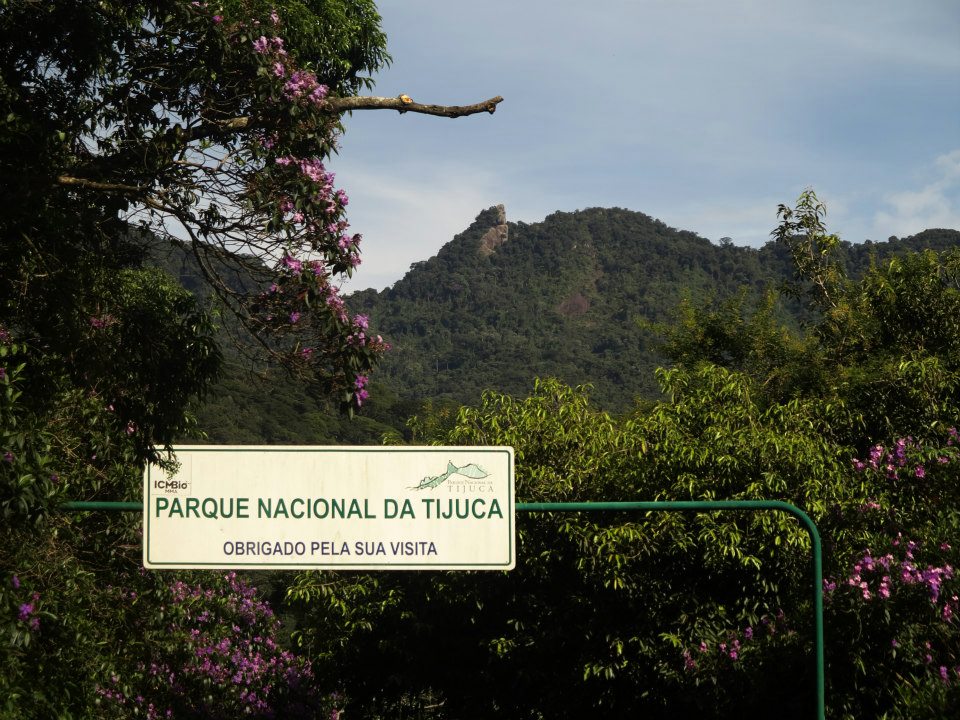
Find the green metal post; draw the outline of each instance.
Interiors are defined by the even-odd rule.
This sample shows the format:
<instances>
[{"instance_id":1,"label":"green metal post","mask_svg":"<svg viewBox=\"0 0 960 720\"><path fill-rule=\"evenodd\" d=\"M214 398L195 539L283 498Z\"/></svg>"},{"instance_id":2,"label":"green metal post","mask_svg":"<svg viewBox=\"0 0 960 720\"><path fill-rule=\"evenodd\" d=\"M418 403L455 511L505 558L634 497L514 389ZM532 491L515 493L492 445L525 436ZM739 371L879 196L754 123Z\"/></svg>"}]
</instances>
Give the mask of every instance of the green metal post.
<instances>
[{"instance_id":1,"label":"green metal post","mask_svg":"<svg viewBox=\"0 0 960 720\"><path fill-rule=\"evenodd\" d=\"M802 510L793 505L782 501L744 500L720 500L716 501L646 501L602 502L516 503L517 512L583 512L606 511L678 511L682 512L748 510L778 510L792 515L799 519L810 536L813 554L813 589L815 634L814 639L814 649L816 669L817 720L825 720L825 677L822 586L822 547L819 533L811 518Z\"/></svg>"}]
</instances>

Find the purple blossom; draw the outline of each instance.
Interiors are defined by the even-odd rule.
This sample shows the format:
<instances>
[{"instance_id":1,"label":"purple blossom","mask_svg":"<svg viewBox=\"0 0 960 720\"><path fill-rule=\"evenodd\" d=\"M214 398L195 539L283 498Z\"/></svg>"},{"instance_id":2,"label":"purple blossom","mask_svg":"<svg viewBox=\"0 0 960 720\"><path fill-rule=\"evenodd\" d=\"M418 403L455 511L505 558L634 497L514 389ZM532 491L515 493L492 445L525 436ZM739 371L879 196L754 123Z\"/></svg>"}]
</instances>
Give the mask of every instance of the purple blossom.
<instances>
[{"instance_id":1,"label":"purple blossom","mask_svg":"<svg viewBox=\"0 0 960 720\"><path fill-rule=\"evenodd\" d=\"M254 41L253 42L253 48L256 53L261 54L265 54L269 49L269 41L265 36L261 36L261 37Z\"/></svg>"},{"instance_id":2,"label":"purple blossom","mask_svg":"<svg viewBox=\"0 0 960 720\"><path fill-rule=\"evenodd\" d=\"M15 573L11 578L11 584L14 589L18 589L21 587L21 583L18 576Z\"/></svg>"},{"instance_id":3,"label":"purple blossom","mask_svg":"<svg viewBox=\"0 0 960 720\"><path fill-rule=\"evenodd\" d=\"M289 320L291 324L296 324L301 317L301 313L294 311L289 315Z\"/></svg>"}]
</instances>

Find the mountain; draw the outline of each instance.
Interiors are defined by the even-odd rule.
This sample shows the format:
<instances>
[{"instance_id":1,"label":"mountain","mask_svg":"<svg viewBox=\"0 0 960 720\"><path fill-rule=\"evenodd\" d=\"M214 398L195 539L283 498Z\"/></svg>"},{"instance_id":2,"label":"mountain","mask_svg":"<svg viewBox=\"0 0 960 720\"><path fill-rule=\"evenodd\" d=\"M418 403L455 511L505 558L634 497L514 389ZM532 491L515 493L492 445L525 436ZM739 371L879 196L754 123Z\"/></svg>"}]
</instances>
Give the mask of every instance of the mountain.
<instances>
[{"instance_id":1,"label":"mountain","mask_svg":"<svg viewBox=\"0 0 960 720\"><path fill-rule=\"evenodd\" d=\"M642 213L615 208L553 213L538 224L508 223L503 205L481 212L469 228L387 290L358 292L349 298L354 308L370 315L372 325L395 346L379 370L379 379L403 397L445 398L460 403L473 402L486 387L520 395L530 391L534 377L553 376L571 384L591 383L596 404L613 411L629 410L637 397L654 398L658 393L653 371L662 362L650 324L668 321L684 297L697 304L734 295L744 288L752 295L791 279L792 268L787 250L773 242L758 250L725 243L716 245L694 233L677 230ZM862 270L872 248L843 247L851 265ZM783 316L789 323L801 321L799 304L784 304Z\"/></svg>"},{"instance_id":2,"label":"mountain","mask_svg":"<svg viewBox=\"0 0 960 720\"><path fill-rule=\"evenodd\" d=\"M594 403L617 413L632 408L636 400L658 397L653 370L664 362L652 324L668 322L684 298L698 304L746 291L751 297L792 278L792 266L786 249L772 242L759 249L712 243L692 232L677 230L642 213L617 208L555 213L535 224L509 222L503 205L481 211L472 224L429 259L418 263L390 289L355 292L346 299L352 311L370 315L370 327L394 345L375 376L372 398L359 417L350 422L306 399L280 377L249 376L232 367L207 404L198 408L201 424L215 442L377 443L383 432L398 428L427 401L453 406L475 402L486 388L518 395L529 394L535 377L556 377L571 385L591 383ZM896 253L928 247L940 250L960 244L960 231L928 230L910 238L842 246L841 253L851 275L858 276L874 261ZM784 321L796 325L806 321L798 304L784 301L780 310ZM177 268L183 283L191 282L185 262Z\"/></svg>"}]
</instances>

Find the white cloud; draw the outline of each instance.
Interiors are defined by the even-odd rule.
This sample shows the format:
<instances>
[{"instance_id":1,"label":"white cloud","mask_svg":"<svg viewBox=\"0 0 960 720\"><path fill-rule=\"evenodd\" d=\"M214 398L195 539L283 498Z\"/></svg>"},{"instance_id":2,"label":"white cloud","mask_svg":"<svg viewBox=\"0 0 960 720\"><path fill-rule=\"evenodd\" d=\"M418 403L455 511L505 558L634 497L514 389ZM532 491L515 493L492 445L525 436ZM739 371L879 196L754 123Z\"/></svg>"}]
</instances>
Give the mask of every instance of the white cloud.
<instances>
[{"instance_id":1,"label":"white cloud","mask_svg":"<svg viewBox=\"0 0 960 720\"><path fill-rule=\"evenodd\" d=\"M349 213L352 231L363 234L363 262L354 278L344 284L347 290L357 290L369 287L380 289L398 280L412 263L427 259L468 226L481 210L505 201L497 193L494 179L476 168L461 167L452 164L444 167L404 167L393 165L373 168L343 164L338 169L338 178L350 191Z\"/></svg>"},{"instance_id":2,"label":"white cloud","mask_svg":"<svg viewBox=\"0 0 960 720\"><path fill-rule=\"evenodd\" d=\"M885 234L908 236L929 228L943 228L960 229L960 149L938 156L928 170L931 179L918 189L909 189L887 194L883 199L889 208L877 212L873 221L879 236Z\"/></svg>"}]
</instances>

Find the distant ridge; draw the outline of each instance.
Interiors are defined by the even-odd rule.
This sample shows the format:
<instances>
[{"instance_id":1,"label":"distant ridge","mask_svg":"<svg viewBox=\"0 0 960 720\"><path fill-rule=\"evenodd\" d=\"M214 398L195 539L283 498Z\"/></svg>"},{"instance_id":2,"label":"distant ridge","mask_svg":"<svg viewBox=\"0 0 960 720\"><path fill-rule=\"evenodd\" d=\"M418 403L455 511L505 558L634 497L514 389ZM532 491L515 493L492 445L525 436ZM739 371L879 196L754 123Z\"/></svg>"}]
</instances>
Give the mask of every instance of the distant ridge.
<instances>
[{"instance_id":1,"label":"distant ridge","mask_svg":"<svg viewBox=\"0 0 960 720\"><path fill-rule=\"evenodd\" d=\"M557 212L534 224L508 222L503 204L481 211L467 229L441 248L436 256L417 264L390 289L357 292L349 299L394 346L379 372L379 379L403 398L444 398L462 403L475 402L482 390L489 388L522 395L530 391L534 377L554 376L571 384L592 383L595 402L616 412L630 408L636 397L657 397L653 369L662 362L649 323L667 321L685 296L696 302L728 297L745 288L753 294L792 278L792 268L785 249L771 242L758 250L725 243L717 245L692 232L675 229L642 213L618 208ZM925 247L940 249L960 244L960 231L931 229L909 239L842 246L852 275L860 274L869 264L869 257ZM797 308L783 307L785 318Z\"/></svg>"}]
</instances>

